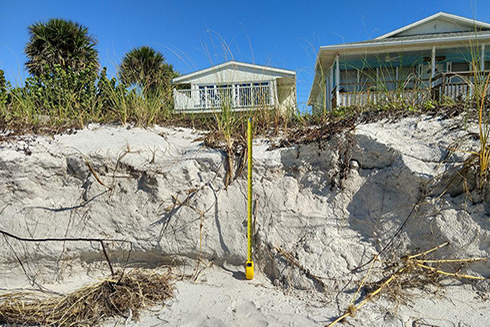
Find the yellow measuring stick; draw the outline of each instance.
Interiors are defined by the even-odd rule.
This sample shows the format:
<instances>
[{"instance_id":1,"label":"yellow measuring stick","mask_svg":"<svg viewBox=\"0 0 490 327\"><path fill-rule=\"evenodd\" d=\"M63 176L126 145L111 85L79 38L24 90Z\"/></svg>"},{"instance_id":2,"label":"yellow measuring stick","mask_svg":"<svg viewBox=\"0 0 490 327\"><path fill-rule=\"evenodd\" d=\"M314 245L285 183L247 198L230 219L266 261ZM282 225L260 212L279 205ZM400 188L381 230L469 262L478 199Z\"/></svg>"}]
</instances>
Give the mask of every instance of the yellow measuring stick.
<instances>
[{"instance_id":1,"label":"yellow measuring stick","mask_svg":"<svg viewBox=\"0 0 490 327\"><path fill-rule=\"evenodd\" d=\"M247 160L248 162L248 172L247 176L248 182L248 189L247 196L248 194L247 205L247 248L248 246L247 260L245 266L245 271L246 279L249 280L253 279L254 275L254 266L252 256L252 192L252 118L249 118L247 126L248 154Z\"/></svg>"}]
</instances>

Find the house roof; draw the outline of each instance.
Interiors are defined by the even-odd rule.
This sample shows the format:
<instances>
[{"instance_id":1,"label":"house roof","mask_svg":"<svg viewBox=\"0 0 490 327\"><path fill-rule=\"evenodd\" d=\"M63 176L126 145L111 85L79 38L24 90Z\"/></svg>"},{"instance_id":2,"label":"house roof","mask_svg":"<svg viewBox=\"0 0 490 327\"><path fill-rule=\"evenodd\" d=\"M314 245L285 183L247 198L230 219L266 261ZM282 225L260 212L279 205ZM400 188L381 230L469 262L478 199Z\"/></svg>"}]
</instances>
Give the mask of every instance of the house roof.
<instances>
[{"instance_id":1,"label":"house roof","mask_svg":"<svg viewBox=\"0 0 490 327\"><path fill-rule=\"evenodd\" d=\"M381 47L422 45L427 44L434 45L438 43L448 43L461 41L476 40L482 42L490 39L490 30L486 31L472 32L455 32L439 33L402 36L390 38L378 39L379 38L364 41L325 46L320 47L320 51L344 50L353 49L364 49L368 48Z\"/></svg>"},{"instance_id":2,"label":"house roof","mask_svg":"<svg viewBox=\"0 0 490 327\"><path fill-rule=\"evenodd\" d=\"M363 54L396 51L396 52L411 51L430 49L434 46L443 47L453 47L459 43L470 43L476 41L480 44L486 44L490 43L490 24L442 12L433 15L393 31L380 36L374 39L358 42L330 45L320 47L315 67L316 73L307 103L311 104L320 90L321 79L319 75L323 74L322 70L330 67L333 63L337 54ZM453 31L443 31L434 33L433 31L437 29L436 23L446 24L446 30L451 26Z\"/></svg>"},{"instance_id":3,"label":"house roof","mask_svg":"<svg viewBox=\"0 0 490 327\"><path fill-rule=\"evenodd\" d=\"M443 12L440 12L413 23L405 26L393 31L380 36L375 39L379 40L398 36L403 33L414 29L418 27L436 20L446 21L458 25L462 27L468 27L474 30L479 29L481 30L490 29L490 24L483 22L447 13Z\"/></svg>"},{"instance_id":4,"label":"house roof","mask_svg":"<svg viewBox=\"0 0 490 327\"><path fill-rule=\"evenodd\" d=\"M190 73L173 79L171 83L176 84L186 82L201 75L207 74L212 72L221 70L230 67L239 70L240 68L256 70L258 73L262 73L267 72L283 75L283 77L295 77L296 73L295 71L282 69L266 66L247 63L235 61L229 61L224 63Z\"/></svg>"}]
</instances>

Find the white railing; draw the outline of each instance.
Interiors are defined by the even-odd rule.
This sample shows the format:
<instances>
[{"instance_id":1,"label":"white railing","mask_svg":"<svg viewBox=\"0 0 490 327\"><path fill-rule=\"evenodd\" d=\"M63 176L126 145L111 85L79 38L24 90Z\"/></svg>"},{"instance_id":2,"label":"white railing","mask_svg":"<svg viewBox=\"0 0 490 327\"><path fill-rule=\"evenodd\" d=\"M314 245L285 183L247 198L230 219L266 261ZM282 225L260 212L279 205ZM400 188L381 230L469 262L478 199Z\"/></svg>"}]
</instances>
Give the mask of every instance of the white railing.
<instances>
[{"instance_id":1,"label":"white railing","mask_svg":"<svg viewBox=\"0 0 490 327\"><path fill-rule=\"evenodd\" d=\"M460 99L465 100L470 99L473 94L473 88L471 85L465 84L446 84L443 86L439 86L439 94L449 98L456 99L454 100Z\"/></svg>"},{"instance_id":2,"label":"white railing","mask_svg":"<svg viewBox=\"0 0 490 327\"><path fill-rule=\"evenodd\" d=\"M197 89L174 89L174 107L176 112L205 112L220 111L224 108L240 111L241 110L258 109L272 107L275 105L275 96L270 85L248 85L246 86L238 85L224 87L218 86L208 86Z\"/></svg>"},{"instance_id":3,"label":"white railing","mask_svg":"<svg viewBox=\"0 0 490 327\"><path fill-rule=\"evenodd\" d=\"M473 72L461 72L459 73L444 73L438 76L438 81L437 86L440 97L444 96L449 98L456 99L469 100L473 95L474 87L474 80L477 75ZM484 77L486 75L480 75Z\"/></svg>"},{"instance_id":4,"label":"white railing","mask_svg":"<svg viewBox=\"0 0 490 327\"><path fill-rule=\"evenodd\" d=\"M414 84L414 89L406 89L379 91L361 91L339 92L337 101L336 87L332 92L332 107L364 106L370 104L393 101L402 101L408 104L414 105L423 103L431 99L440 100L445 97L455 99L467 100L472 98L474 94L475 84L474 79L479 77L481 81L484 74L488 74L488 70L478 77L475 72L442 73L429 80L417 80ZM353 82L349 84L341 84L339 89L348 88L356 88L359 86Z\"/></svg>"},{"instance_id":5,"label":"white railing","mask_svg":"<svg viewBox=\"0 0 490 327\"><path fill-rule=\"evenodd\" d=\"M430 90L402 90L398 91L375 91L353 92L343 92L339 93L339 107L358 106L362 106L384 102L403 101L410 104L420 104L430 99Z\"/></svg>"}]
</instances>

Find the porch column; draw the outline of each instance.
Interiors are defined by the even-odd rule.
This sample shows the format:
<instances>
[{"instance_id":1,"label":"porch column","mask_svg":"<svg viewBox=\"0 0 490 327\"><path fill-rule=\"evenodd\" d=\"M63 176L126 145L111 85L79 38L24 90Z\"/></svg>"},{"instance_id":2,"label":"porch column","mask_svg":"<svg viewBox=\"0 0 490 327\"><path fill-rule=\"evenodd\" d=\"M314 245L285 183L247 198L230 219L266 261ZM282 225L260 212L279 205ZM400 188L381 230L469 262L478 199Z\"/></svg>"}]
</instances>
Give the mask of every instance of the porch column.
<instances>
[{"instance_id":1,"label":"porch column","mask_svg":"<svg viewBox=\"0 0 490 327\"><path fill-rule=\"evenodd\" d=\"M329 87L327 88L328 92L327 99L328 102L325 108L326 109L330 110L332 105L332 94L334 82L334 75L333 77L334 72L333 68L334 66L332 65L329 69Z\"/></svg>"},{"instance_id":2,"label":"porch column","mask_svg":"<svg viewBox=\"0 0 490 327\"><path fill-rule=\"evenodd\" d=\"M271 88L270 97L271 105L272 105L277 108L278 108L280 103L279 96L279 90L277 84L277 79L275 79L268 85L270 85L269 87Z\"/></svg>"},{"instance_id":3,"label":"porch column","mask_svg":"<svg viewBox=\"0 0 490 327\"><path fill-rule=\"evenodd\" d=\"M340 105L339 91L340 85L340 67L339 62L340 62L339 58L339 54L337 54L336 57L335 61L336 65L336 74L335 78L336 82L336 106L339 107Z\"/></svg>"},{"instance_id":4,"label":"porch column","mask_svg":"<svg viewBox=\"0 0 490 327\"><path fill-rule=\"evenodd\" d=\"M481 55L480 64L480 68L482 72L485 70L485 47L484 43L481 47Z\"/></svg>"},{"instance_id":5,"label":"porch column","mask_svg":"<svg viewBox=\"0 0 490 327\"><path fill-rule=\"evenodd\" d=\"M432 55L431 62L432 68L431 79L435 76L436 64L435 57L436 59L436 48L434 45L432 48Z\"/></svg>"}]
</instances>

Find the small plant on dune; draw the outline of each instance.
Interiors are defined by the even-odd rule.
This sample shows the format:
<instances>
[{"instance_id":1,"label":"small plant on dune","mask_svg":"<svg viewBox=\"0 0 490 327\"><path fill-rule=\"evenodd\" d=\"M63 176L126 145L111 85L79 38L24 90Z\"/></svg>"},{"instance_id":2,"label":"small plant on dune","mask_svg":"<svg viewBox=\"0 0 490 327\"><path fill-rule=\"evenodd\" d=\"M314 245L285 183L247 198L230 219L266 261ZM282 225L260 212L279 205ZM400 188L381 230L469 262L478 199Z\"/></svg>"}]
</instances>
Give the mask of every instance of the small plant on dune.
<instances>
[{"instance_id":1,"label":"small plant on dune","mask_svg":"<svg viewBox=\"0 0 490 327\"><path fill-rule=\"evenodd\" d=\"M143 92L133 97L133 114L136 124L140 126L148 126L152 124L168 120L171 116L172 100L172 92L171 88L162 87L155 89L151 93Z\"/></svg>"},{"instance_id":2,"label":"small plant on dune","mask_svg":"<svg viewBox=\"0 0 490 327\"><path fill-rule=\"evenodd\" d=\"M480 187L481 187L488 182L489 169L490 159L490 146L488 138L490 133L490 124L488 111L487 106L488 105L487 98L487 94L490 76L490 74L488 74L485 81L484 86L482 90L478 113L479 114L479 118L478 122L479 126L479 140L480 148L478 152L473 154L478 157L480 180Z\"/></svg>"},{"instance_id":3,"label":"small plant on dune","mask_svg":"<svg viewBox=\"0 0 490 327\"><path fill-rule=\"evenodd\" d=\"M463 165L462 171L466 172L473 167L478 167L478 180L477 185L479 189L483 189L488 183L490 168L490 146L489 142L490 130L490 117L488 109L489 104L488 99L488 89L490 81L490 73L480 70L480 59L476 54L468 64L472 69L472 75L466 78L465 80L469 87L469 93L467 99L470 105L475 105L477 109L478 119L478 128L479 146L476 151L466 151L459 149L453 149L453 150L465 152L470 155ZM466 176L464 178L466 183Z\"/></svg>"},{"instance_id":4,"label":"small plant on dune","mask_svg":"<svg viewBox=\"0 0 490 327\"><path fill-rule=\"evenodd\" d=\"M7 101L7 93L8 83L6 79L5 80L4 71L2 70L0 70L0 110L5 108Z\"/></svg>"},{"instance_id":5,"label":"small plant on dune","mask_svg":"<svg viewBox=\"0 0 490 327\"><path fill-rule=\"evenodd\" d=\"M471 79L472 81L471 86L473 90L472 95L472 99L477 107L478 109L479 146L479 150L471 153L473 158L469 158L470 163L476 159L479 170L479 188L483 188L488 182L490 163L490 146L489 142L490 128L490 116L488 110L488 89L490 78L490 73L485 73L483 65L484 58L478 53L471 52L471 62L469 63L472 73Z\"/></svg>"},{"instance_id":6,"label":"small plant on dune","mask_svg":"<svg viewBox=\"0 0 490 327\"><path fill-rule=\"evenodd\" d=\"M214 111L213 114L216 122L215 129L216 134L219 140L223 141L224 143L227 160L227 171L224 183L226 188L233 180L234 154L235 154L234 147L234 138L236 131L236 127L239 126L239 122L229 103L224 102L220 110Z\"/></svg>"}]
</instances>

